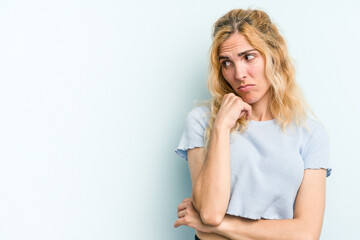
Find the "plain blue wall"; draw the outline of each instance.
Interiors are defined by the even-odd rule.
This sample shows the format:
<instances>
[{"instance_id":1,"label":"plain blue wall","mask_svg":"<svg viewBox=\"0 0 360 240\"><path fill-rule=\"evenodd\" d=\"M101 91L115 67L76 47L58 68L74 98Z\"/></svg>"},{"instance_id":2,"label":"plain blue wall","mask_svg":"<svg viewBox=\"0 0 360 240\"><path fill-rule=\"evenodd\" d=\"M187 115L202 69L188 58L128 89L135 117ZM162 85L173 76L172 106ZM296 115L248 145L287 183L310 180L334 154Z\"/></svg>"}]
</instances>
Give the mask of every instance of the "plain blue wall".
<instances>
[{"instance_id":1,"label":"plain blue wall","mask_svg":"<svg viewBox=\"0 0 360 240\"><path fill-rule=\"evenodd\" d=\"M327 179L327 198L322 240L358 239L357 224L360 196L357 190L359 160L358 153L360 128L358 122L360 111L358 90L360 86L359 3L355 1L274 1L189 1L144 1L86 1L82 0L48 1L13 1L5 0L0 3L0 239L54 239L193 239L193 230L186 227L175 229L171 226L177 220L176 207L183 199L191 195L191 182L186 162L174 153L183 131L185 116L192 109L195 100L205 100L210 97L206 85L212 24L221 16L233 8L258 8L267 11L286 39L297 69L298 81L302 87L310 104L329 131L331 142L332 175Z\"/></svg>"}]
</instances>

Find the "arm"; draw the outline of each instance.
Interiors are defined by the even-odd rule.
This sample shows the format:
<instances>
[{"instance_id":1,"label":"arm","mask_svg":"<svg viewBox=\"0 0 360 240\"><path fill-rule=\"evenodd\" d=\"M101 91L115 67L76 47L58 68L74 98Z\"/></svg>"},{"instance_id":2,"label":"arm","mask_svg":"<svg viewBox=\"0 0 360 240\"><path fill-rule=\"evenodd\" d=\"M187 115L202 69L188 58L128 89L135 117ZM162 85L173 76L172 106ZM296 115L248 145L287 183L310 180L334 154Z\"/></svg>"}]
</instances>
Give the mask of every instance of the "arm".
<instances>
[{"instance_id":1,"label":"arm","mask_svg":"<svg viewBox=\"0 0 360 240\"><path fill-rule=\"evenodd\" d=\"M209 228L209 232L216 233L232 239L271 240L280 240L284 239L289 240L293 239L306 240L315 240L319 239L321 232L325 207L326 172L324 169L320 170L307 169L305 171L302 183L298 192L294 209L294 219L266 220L262 219L258 220L252 220L226 215L220 225Z\"/></svg>"},{"instance_id":2,"label":"arm","mask_svg":"<svg viewBox=\"0 0 360 240\"><path fill-rule=\"evenodd\" d=\"M241 98L232 93L224 95L221 105L214 122L214 126L211 132L208 151L198 174L193 174L197 177L191 181L193 182L192 197L194 206L198 211L203 222L209 225L219 225L222 221L225 215L228 205L230 197L230 188L231 184L230 169L230 145L229 141L230 135L230 131L235 124L237 120L246 114L246 119L250 119L252 115L251 110L251 106L243 101ZM197 164L196 158L193 160L189 160L189 164ZM189 171L192 171L191 166Z\"/></svg>"},{"instance_id":3,"label":"arm","mask_svg":"<svg viewBox=\"0 0 360 240\"><path fill-rule=\"evenodd\" d=\"M188 151L188 156L189 168L193 185L192 193L193 203L200 215L202 220L205 224L214 225L220 224L225 214L228 204L230 196L230 148L229 137L230 129L219 127L215 125L210 137L208 152L206 156L203 148L196 148Z\"/></svg>"}]
</instances>

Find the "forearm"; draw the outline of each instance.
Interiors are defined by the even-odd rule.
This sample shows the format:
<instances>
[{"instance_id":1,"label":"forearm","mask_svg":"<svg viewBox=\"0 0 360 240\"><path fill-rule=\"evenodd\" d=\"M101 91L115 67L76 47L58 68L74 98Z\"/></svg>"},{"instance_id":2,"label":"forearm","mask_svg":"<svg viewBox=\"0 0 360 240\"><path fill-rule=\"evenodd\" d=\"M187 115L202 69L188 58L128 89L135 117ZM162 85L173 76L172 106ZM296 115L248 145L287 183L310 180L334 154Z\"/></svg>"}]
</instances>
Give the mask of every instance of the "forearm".
<instances>
[{"instance_id":1,"label":"forearm","mask_svg":"<svg viewBox=\"0 0 360 240\"><path fill-rule=\"evenodd\" d=\"M229 137L230 129L215 126L211 133L208 151L206 158L193 187L193 200L195 208L198 210L204 222L209 222L207 218L213 218L214 216L224 216L228 205L230 194L230 148ZM218 217L215 217L221 222L222 219L219 220Z\"/></svg>"},{"instance_id":2,"label":"forearm","mask_svg":"<svg viewBox=\"0 0 360 240\"><path fill-rule=\"evenodd\" d=\"M257 220L251 220L244 218L226 215L220 225L211 228L210 232L218 234L226 237L233 240L298 240L311 239L306 233L304 225L302 221L298 219L290 219L268 220L263 219Z\"/></svg>"}]
</instances>

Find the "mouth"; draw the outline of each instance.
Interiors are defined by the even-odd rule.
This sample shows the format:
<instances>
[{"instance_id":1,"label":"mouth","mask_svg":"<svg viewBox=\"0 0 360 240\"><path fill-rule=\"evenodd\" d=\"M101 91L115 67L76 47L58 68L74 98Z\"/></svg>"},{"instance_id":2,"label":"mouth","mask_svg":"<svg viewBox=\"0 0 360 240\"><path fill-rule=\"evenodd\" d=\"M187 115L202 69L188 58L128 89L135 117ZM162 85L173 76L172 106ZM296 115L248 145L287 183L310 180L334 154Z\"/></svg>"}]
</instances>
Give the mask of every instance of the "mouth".
<instances>
[{"instance_id":1,"label":"mouth","mask_svg":"<svg viewBox=\"0 0 360 240\"><path fill-rule=\"evenodd\" d=\"M241 86L237 89L244 92L249 91L253 86L254 88L255 84L249 84Z\"/></svg>"}]
</instances>

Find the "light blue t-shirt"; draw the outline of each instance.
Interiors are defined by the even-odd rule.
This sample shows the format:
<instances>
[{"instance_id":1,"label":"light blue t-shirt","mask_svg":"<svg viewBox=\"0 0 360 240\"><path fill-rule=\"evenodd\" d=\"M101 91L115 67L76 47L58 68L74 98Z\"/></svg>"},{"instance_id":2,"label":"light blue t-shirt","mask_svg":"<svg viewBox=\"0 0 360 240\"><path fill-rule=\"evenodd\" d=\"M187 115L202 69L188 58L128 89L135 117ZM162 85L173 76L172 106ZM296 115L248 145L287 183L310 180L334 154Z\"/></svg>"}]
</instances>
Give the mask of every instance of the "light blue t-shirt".
<instances>
[{"instance_id":1,"label":"light blue t-shirt","mask_svg":"<svg viewBox=\"0 0 360 240\"><path fill-rule=\"evenodd\" d=\"M275 119L266 121L250 121L247 131L240 134L236 132L229 135L230 141L231 194L226 214L253 219L292 219L296 196L304 175L304 169L310 168L315 169L323 168L327 170L327 178L331 173L331 167L329 159L329 138L326 129L317 121L307 118L306 122L309 129L295 126L283 133L280 126L276 123ZM210 117L210 106L199 106L192 109L188 114L186 118L185 128L178 146L175 150L176 154L187 160L187 150L197 147L204 147L204 133Z\"/></svg>"}]
</instances>

